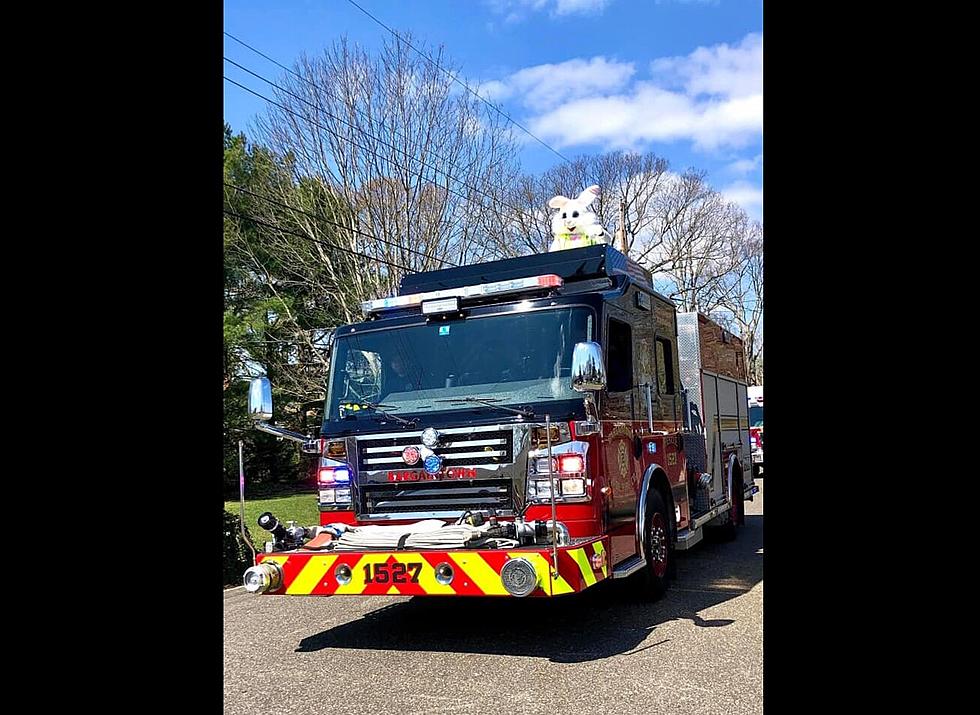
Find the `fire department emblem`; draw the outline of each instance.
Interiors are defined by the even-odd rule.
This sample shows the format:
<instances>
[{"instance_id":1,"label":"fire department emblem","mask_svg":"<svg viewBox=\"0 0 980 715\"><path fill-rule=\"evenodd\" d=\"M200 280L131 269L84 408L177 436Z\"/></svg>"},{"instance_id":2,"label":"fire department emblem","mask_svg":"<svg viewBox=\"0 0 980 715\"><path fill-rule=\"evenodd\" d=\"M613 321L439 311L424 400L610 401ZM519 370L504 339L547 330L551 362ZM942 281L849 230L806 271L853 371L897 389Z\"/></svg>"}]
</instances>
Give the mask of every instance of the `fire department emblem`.
<instances>
[{"instance_id":1,"label":"fire department emblem","mask_svg":"<svg viewBox=\"0 0 980 715\"><path fill-rule=\"evenodd\" d=\"M625 479L628 475L629 461L628 450L625 441L620 441L618 449L618 464L621 477Z\"/></svg>"}]
</instances>

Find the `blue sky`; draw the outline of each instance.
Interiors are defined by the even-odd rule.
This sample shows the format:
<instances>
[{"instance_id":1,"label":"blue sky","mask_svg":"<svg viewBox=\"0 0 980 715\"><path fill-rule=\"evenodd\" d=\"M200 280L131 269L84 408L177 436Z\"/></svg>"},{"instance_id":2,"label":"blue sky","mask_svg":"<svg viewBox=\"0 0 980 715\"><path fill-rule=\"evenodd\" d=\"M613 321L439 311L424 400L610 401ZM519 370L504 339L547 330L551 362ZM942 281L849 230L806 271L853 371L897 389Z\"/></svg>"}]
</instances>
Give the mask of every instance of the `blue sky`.
<instances>
[{"instance_id":1,"label":"blue sky","mask_svg":"<svg viewBox=\"0 0 980 715\"><path fill-rule=\"evenodd\" d=\"M355 0L396 32L408 31L431 45L443 44L447 55L460 66L467 82L566 157L614 149L652 151L668 159L674 172L690 167L706 170L711 184L744 207L753 218L762 218L762 0ZM288 66L301 52L316 53L343 35L369 49L378 47L389 33L345 0L225 0L224 30ZM264 102L225 81L223 114L234 130L250 132L251 119L263 109ZM224 36L225 56L269 78L279 77L281 70ZM525 144L520 158L525 171L536 172L562 160L532 140ZM267 86L225 62L226 75L267 95Z\"/></svg>"}]
</instances>

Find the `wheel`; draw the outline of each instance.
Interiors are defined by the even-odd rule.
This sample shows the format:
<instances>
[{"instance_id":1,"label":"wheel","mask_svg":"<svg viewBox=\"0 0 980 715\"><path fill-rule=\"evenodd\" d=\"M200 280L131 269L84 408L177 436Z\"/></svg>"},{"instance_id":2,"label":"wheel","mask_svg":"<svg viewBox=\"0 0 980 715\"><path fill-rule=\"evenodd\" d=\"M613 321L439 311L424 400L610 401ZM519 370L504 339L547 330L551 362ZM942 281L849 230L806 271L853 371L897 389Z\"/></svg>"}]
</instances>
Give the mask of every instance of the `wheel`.
<instances>
[{"instance_id":1,"label":"wheel","mask_svg":"<svg viewBox=\"0 0 980 715\"><path fill-rule=\"evenodd\" d=\"M644 596L653 600L659 599L667 589L670 578L674 575L674 549L666 505L660 493L654 489L650 493L644 538L644 548L646 555L646 567L641 572L640 588Z\"/></svg>"},{"instance_id":2,"label":"wheel","mask_svg":"<svg viewBox=\"0 0 980 715\"><path fill-rule=\"evenodd\" d=\"M732 507L726 513L727 519L723 524L709 528L714 540L724 542L735 541L737 534L737 526L744 523L744 504L743 483L741 477L736 473L733 477L733 484Z\"/></svg>"}]
</instances>

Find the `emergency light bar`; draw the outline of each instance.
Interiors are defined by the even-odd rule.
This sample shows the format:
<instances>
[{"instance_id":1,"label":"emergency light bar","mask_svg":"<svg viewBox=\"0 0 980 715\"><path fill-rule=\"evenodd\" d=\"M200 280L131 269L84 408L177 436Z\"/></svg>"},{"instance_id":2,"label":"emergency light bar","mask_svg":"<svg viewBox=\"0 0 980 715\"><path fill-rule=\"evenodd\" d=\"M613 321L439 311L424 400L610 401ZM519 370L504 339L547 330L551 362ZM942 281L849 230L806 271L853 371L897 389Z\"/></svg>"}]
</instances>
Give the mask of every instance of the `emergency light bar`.
<instances>
[{"instance_id":1,"label":"emergency light bar","mask_svg":"<svg viewBox=\"0 0 980 715\"><path fill-rule=\"evenodd\" d=\"M539 276L494 282L457 288L398 296L362 302L362 309L365 314L418 305L423 302L456 297L461 299L522 292L535 289L559 287L563 285L563 278L552 273ZM434 310L430 312L441 312L441 310Z\"/></svg>"}]
</instances>

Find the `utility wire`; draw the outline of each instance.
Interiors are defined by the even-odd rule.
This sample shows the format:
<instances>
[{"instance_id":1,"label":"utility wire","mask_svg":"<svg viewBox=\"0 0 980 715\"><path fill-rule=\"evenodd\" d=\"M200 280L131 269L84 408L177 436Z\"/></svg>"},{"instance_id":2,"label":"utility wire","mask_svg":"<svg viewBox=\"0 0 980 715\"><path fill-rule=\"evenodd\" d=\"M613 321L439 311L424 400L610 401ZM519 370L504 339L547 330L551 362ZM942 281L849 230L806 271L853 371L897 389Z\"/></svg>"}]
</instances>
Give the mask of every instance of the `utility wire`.
<instances>
[{"instance_id":1,"label":"utility wire","mask_svg":"<svg viewBox=\"0 0 980 715\"><path fill-rule=\"evenodd\" d=\"M328 219L321 215L311 213L288 205L263 194L257 193L231 183L223 182L225 186L283 208L303 214L315 220L323 222L340 229L349 231L358 235L393 246L405 251L455 267L460 265L402 245L396 242L382 239Z\"/></svg>"},{"instance_id":2,"label":"utility wire","mask_svg":"<svg viewBox=\"0 0 980 715\"><path fill-rule=\"evenodd\" d=\"M454 81L476 97L487 106L498 113L557 156L568 163L573 162L556 150L500 109L485 99L465 83L460 80L428 55L415 47L400 35L353 0L348 0L348 2L423 57Z\"/></svg>"},{"instance_id":3,"label":"utility wire","mask_svg":"<svg viewBox=\"0 0 980 715\"><path fill-rule=\"evenodd\" d=\"M343 99L333 92L325 85L318 84L310 80L245 42L225 31L224 35L256 54L262 57L311 87L322 91L329 97L335 101L343 103ZM434 156L447 164L456 168L453 161L429 148L429 150ZM349 107L365 120L371 121L371 116L354 106ZM391 129L392 134L398 139L399 134L396 130Z\"/></svg>"},{"instance_id":4,"label":"utility wire","mask_svg":"<svg viewBox=\"0 0 980 715\"><path fill-rule=\"evenodd\" d=\"M366 258L392 267L401 269L411 273L415 271L406 266L388 261L384 259L350 249L334 245L282 227L245 215L234 212L227 209L222 209L225 214L271 228L280 232L293 235L304 239L313 243L320 244L331 249Z\"/></svg>"},{"instance_id":5,"label":"utility wire","mask_svg":"<svg viewBox=\"0 0 980 715\"><path fill-rule=\"evenodd\" d=\"M316 111L320 112L371 139L401 153L406 157L465 186L474 192L490 199L516 212L529 218L533 218L516 207L506 203L442 169L428 164L423 160L410 154L405 150L399 148L372 134L364 129L353 124L319 106L313 104L263 76L241 65L227 57L222 56L224 60L277 89L302 102ZM476 202L464 196L464 199L482 208L487 208L484 204ZM458 168L451 162L446 162L453 168ZM372 153L374 157L379 158L376 153ZM420 172L419 177L424 178Z\"/></svg>"},{"instance_id":6,"label":"utility wire","mask_svg":"<svg viewBox=\"0 0 980 715\"><path fill-rule=\"evenodd\" d=\"M418 162L423 166L443 175L447 178L462 184L474 192L490 199L534 221L538 219L515 207L505 203L498 198L484 192L439 168L431 165L422 160L412 156L405 151L322 109L309 104L315 109L324 113L348 126L355 131L368 137ZM224 75L225 80L279 108L297 118L309 122L327 132L336 138L347 142L376 158L385 158L375 152L352 139L341 135L335 131L309 117L304 116L276 101ZM446 192L454 195L463 200L485 209L485 205L448 187L444 186ZM386 159L398 169L414 174L415 173L392 159ZM294 97L297 97L267 79L258 77ZM425 177L419 172L420 178Z\"/></svg>"}]
</instances>

